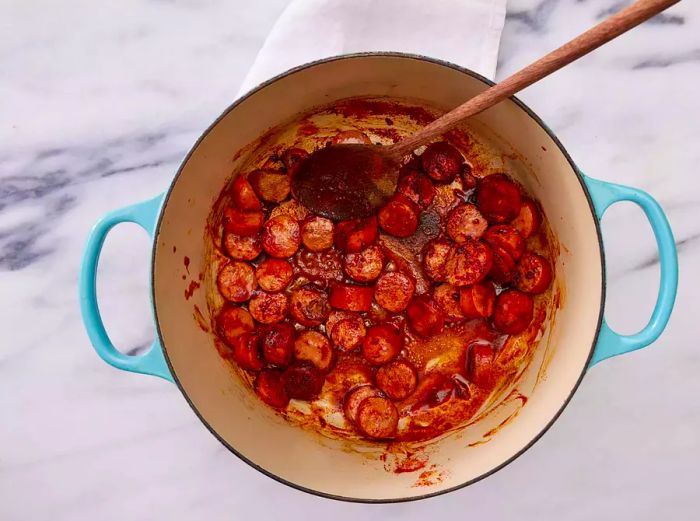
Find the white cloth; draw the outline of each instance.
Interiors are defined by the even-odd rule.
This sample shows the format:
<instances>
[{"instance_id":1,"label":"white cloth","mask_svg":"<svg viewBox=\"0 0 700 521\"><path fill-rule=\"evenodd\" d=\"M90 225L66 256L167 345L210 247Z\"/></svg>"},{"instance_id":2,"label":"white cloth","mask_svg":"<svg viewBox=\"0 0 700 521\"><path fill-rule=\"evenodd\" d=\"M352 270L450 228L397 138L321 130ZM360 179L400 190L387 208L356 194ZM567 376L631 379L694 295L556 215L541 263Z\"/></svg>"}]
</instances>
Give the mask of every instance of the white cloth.
<instances>
[{"instance_id":1,"label":"white cloth","mask_svg":"<svg viewBox=\"0 0 700 521\"><path fill-rule=\"evenodd\" d=\"M274 26L260 51L239 92L241 95L262 82L293 67L319 59L342 54L373 51L397 51L424 55L444 60L469 68L490 78L494 78L500 38L504 23L506 0L292 0Z\"/></svg>"}]
</instances>

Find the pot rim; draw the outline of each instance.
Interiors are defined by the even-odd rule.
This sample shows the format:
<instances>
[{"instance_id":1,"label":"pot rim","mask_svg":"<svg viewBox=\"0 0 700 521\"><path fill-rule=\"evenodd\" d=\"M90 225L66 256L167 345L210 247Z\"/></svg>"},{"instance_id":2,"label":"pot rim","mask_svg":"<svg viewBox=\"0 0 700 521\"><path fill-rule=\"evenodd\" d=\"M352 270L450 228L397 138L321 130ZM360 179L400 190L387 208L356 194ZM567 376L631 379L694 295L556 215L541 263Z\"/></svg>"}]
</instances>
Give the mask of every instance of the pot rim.
<instances>
[{"instance_id":1,"label":"pot rim","mask_svg":"<svg viewBox=\"0 0 700 521\"><path fill-rule=\"evenodd\" d=\"M165 345L155 304L155 268L156 246L163 218L163 210L168 202L174 187L193 153L215 126L242 102L273 83L304 70L323 64L337 61L378 57L389 57L428 62L450 68L493 87L495 82L472 70L447 61L417 54L387 51L342 54L317 60L300 65L283 72L256 86L230 104L204 131L190 149L180 164L163 198L155 227L150 269L151 303L157 335L166 362L175 383L190 407L209 432L226 448L244 462L256 470L280 483L309 494L329 499L353 503L376 504L411 502L438 496L464 488L494 474L514 461L534 445L550 428L560 416L576 392L588 368L597 344L604 315L606 295L606 276L604 248L599 220L596 214L592 199L582 175L568 152L554 133L535 112L514 95L509 98L544 130L553 141L564 156L576 176L588 203L595 226L601 259L601 296L599 313L594 337L586 361L576 382L558 410L533 438L519 450L504 461L483 474L458 485L439 491L413 496L384 499L360 498L327 493L305 487L276 475L247 458L222 438L200 413L193 403L182 385L172 364Z\"/></svg>"}]
</instances>

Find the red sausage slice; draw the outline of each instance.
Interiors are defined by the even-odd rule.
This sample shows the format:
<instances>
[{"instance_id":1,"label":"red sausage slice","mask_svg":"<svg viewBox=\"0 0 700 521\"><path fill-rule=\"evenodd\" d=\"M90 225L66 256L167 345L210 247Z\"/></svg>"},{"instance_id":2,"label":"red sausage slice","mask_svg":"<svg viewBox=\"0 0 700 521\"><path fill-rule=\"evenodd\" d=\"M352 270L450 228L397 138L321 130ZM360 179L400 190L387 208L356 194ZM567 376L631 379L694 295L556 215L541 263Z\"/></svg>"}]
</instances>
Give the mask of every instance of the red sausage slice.
<instances>
[{"instance_id":1,"label":"red sausage slice","mask_svg":"<svg viewBox=\"0 0 700 521\"><path fill-rule=\"evenodd\" d=\"M377 386L391 399L396 401L404 399L412 393L416 387L417 381L417 373L413 365L404 360L396 360L379 368L376 375Z\"/></svg>"},{"instance_id":2,"label":"red sausage slice","mask_svg":"<svg viewBox=\"0 0 700 521\"><path fill-rule=\"evenodd\" d=\"M353 350L361 344L366 334L366 329L363 320L357 316L343 319L336 323L330 333L334 346L344 352Z\"/></svg>"},{"instance_id":3,"label":"red sausage slice","mask_svg":"<svg viewBox=\"0 0 700 521\"><path fill-rule=\"evenodd\" d=\"M434 301L425 296L418 296L409 305L407 309L407 314L411 327L415 333L423 337L430 337L442 331L444 326L444 316L437 306Z\"/></svg>"},{"instance_id":4,"label":"red sausage slice","mask_svg":"<svg viewBox=\"0 0 700 521\"><path fill-rule=\"evenodd\" d=\"M285 386L285 390L290 398L305 400L313 400L318 396L322 389L324 381L324 375L316 366L309 362L303 361L296 361L283 372L283 379Z\"/></svg>"},{"instance_id":5,"label":"red sausage slice","mask_svg":"<svg viewBox=\"0 0 700 521\"><path fill-rule=\"evenodd\" d=\"M259 256L262 251L262 244L260 235L250 236L241 236L230 233L224 233L223 244L224 248L230 257L234 259L245 260L252 260Z\"/></svg>"},{"instance_id":6,"label":"red sausage slice","mask_svg":"<svg viewBox=\"0 0 700 521\"><path fill-rule=\"evenodd\" d=\"M306 285L292 292L290 304L290 312L293 318L302 325L309 327L320 325L328 318L330 311L328 296L324 291L312 285Z\"/></svg>"},{"instance_id":7,"label":"red sausage slice","mask_svg":"<svg viewBox=\"0 0 700 521\"><path fill-rule=\"evenodd\" d=\"M494 353L492 346L488 344L480 343L473 343L469 349L467 367L467 375L470 381L481 387L486 387L493 383L494 373L493 369Z\"/></svg>"},{"instance_id":8,"label":"red sausage slice","mask_svg":"<svg viewBox=\"0 0 700 521\"><path fill-rule=\"evenodd\" d=\"M238 261L234 261L223 265L218 274L217 279L217 284L219 291L224 298L233 302L242 302L246 301L251 297L252 293L257 287L257 282L253 268L247 263Z\"/></svg>"},{"instance_id":9,"label":"red sausage slice","mask_svg":"<svg viewBox=\"0 0 700 521\"><path fill-rule=\"evenodd\" d=\"M292 256L297 250L301 242L300 229L298 222L288 215L279 215L270 219L265 223L262 238L262 245L264 250L272 257L284 258Z\"/></svg>"},{"instance_id":10,"label":"red sausage slice","mask_svg":"<svg viewBox=\"0 0 700 521\"><path fill-rule=\"evenodd\" d=\"M373 245L357 253L350 253L344 256L344 272L351 278L359 282L368 282L374 280L379 276L384 265L384 256L381 249L377 245Z\"/></svg>"},{"instance_id":11,"label":"red sausage slice","mask_svg":"<svg viewBox=\"0 0 700 521\"><path fill-rule=\"evenodd\" d=\"M466 318L460 306L460 288L449 284L442 284L433 291L433 299L443 313L446 321L449 322L457 322Z\"/></svg>"},{"instance_id":12,"label":"red sausage slice","mask_svg":"<svg viewBox=\"0 0 700 521\"><path fill-rule=\"evenodd\" d=\"M456 286L464 286L473 284L483 279L490 272L493 262L493 255L491 249L480 241L468 240L463 244L454 246L450 249L445 266L447 282Z\"/></svg>"},{"instance_id":13,"label":"red sausage slice","mask_svg":"<svg viewBox=\"0 0 700 521\"><path fill-rule=\"evenodd\" d=\"M324 251L330 249L333 245L334 226L332 221L320 216L310 216L301 224L301 238L303 243L308 250L315 252Z\"/></svg>"},{"instance_id":14,"label":"red sausage slice","mask_svg":"<svg viewBox=\"0 0 700 521\"><path fill-rule=\"evenodd\" d=\"M525 330L529 325L533 318L534 308L532 297L518 290L511 289L501 292L496 299L494 315L493 321L496 328L504 333L513 335L518 334Z\"/></svg>"},{"instance_id":15,"label":"red sausage slice","mask_svg":"<svg viewBox=\"0 0 700 521\"><path fill-rule=\"evenodd\" d=\"M301 275L313 281L322 281L326 282L333 281L341 281L343 278L343 273L340 253L336 250L330 250L322 252L313 252L303 249L298 252L295 258L296 263Z\"/></svg>"},{"instance_id":16,"label":"red sausage slice","mask_svg":"<svg viewBox=\"0 0 700 521\"><path fill-rule=\"evenodd\" d=\"M291 324L285 323L279 323L270 325L264 328L262 335L262 350L265 361L271 364L282 367L286 367L291 361L294 350L294 340L295 332Z\"/></svg>"},{"instance_id":17,"label":"red sausage slice","mask_svg":"<svg viewBox=\"0 0 700 521\"><path fill-rule=\"evenodd\" d=\"M364 219L358 219L343 221L336 224L334 235L334 241L336 248L345 253L356 253L364 249L373 243L377 237L377 220L375 216Z\"/></svg>"},{"instance_id":18,"label":"red sausage slice","mask_svg":"<svg viewBox=\"0 0 700 521\"><path fill-rule=\"evenodd\" d=\"M533 200L525 198L527 199L523 199L519 214L511 223L519 232L523 238L527 239L536 233L540 228L542 220L542 216L537 204Z\"/></svg>"},{"instance_id":19,"label":"red sausage slice","mask_svg":"<svg viewBox=\"0 0 700 521\"><path fill-rule=\"evenodd\" d=\"M228 207L224 209L223 222L224 231L243 236L252 236L257 234L263 225L264 219L264 214L260 211L245 211L232 207Z\"/></svg>"},{"instance_id":20,"label":"red sausage slice","mask_svg":"<svg viewBox=\"0 0 700 521\"><path fill-rule=\"evenodd\" d=\"M358 286L349 284L334 284L331 288L329 301L332 308L349 311L364 312L369 311L374 294L375 288L373 287Z\"/></svg>"},{"instance_id":21,"label":"red sausage slice","mask_svg":"<svg viewBox=\"0 0 700 521\"><path fill-rule=\"evenodd\" d=\"M462 168L461 172L463 189L465 192L471 190L476 187L477 183L477 178L473 175L471 166L469 163L465 163Z\"/></svg>"},{"instance_id":22,"label":"red sausage slice","mask_svg":"<svg viewBox=\"0 0 700 521\"><path fill-rule=\"evenodd\" d=\"M274 408L281 409L286 408L289 402L289 397L286 392L282 372L274 369L267 369L262 371L257 375L254 386L255 391L262 401Z\"/></svg>"},{"instance_id":23,"label":"red sausage slice","mask_svg":"<svg viewBox=\"0 0 700 521\"><path fill-rule=\"evenodd\" d=\"M435 188L429 178L422 173L416 170L404 170L404 174L400 177L397 188L397 191L416 204L423 208L427 207L434 199L436 192Z\"/></svg>"},{"instance_id":24,"label":"red sausage slice","mask_svg":"<svg viewBox=\"0 0 700 521\"><path fill-rule=\"evenodd\" d=\"M493 174L479 180L476 193L477 206L490 222L499 223L507 222L518 216L521 206L521 197L520 190L510 178L504 174Z\"/></svg>"},{"instance_id":25,"label":"red sausage slice","mask_svg":"<svg viewBox=\"0 0 700 521\"><path fill-rule=\"evenodd\" d=\"M222 309L217 317L217 329L220 335L229 346L233 346L237 338L244 333L252 331L254 328L253 320L250 314L244 309L240 307L231 305L225 305Z\"/></svg>"},{"instance_id":26,"label":"red sausage slice","mask_svg":"<svg viewBox=\"0 0 700 521\"><path fill-rule=\"evenodd\" d=\"M494 281L502 285L512 282L515 275L516 264L512 257L502 248L498 247L493 249L493 264L488 276Z\"/></svg>"},{"instance_id":27,"label":"red sausage slice","mask_svg":"<svg viewBox=\"0 0 700 521\"><path fill-rule=\"evenodd\" d=\"M481 237L488 227L488 223L484 217L474 205L466 203L461 204L450 211L447 217L447 233L454 241L460 244L464 243L470 239L477 239Z\"/></svg>"},{"instance_id":28,"label":"red sausage slice","mask_svg":"<svg viewBox=\"0 0 700 521\"><path fill-rule=\"evenodd\" d=\"M361 403L367 398L377 396L382 396L382 393L378 389L371 385L361 385L350 390L345 396L343 409L345 416L351 423L356 424L357 420L357 414Z\"/></svg>"},{"instance_id":29,"label":"red sausage slice","mask_svg":"<svg viewBox=\"0 0 700 521\"><path fill-rule=\"evenodd\" d=\"M232 184L230 190L233 203L242 210L247 210L251 211L260 210L262 207L261 203L247 179L243 175L238 175Z\"/></svg>"},{"instance_id":30,"label":"red sausage slice","mask_svg":"<svg viewBox=\"0 0 700 521\"><path fill-rule=\"evenodd\" d=\"M302 332L297 338L294 343L294 355L297 360L306 361L311 363L324 373L329 371L333 360L333 352L328 338L316 331L310 330Z\"/></svg>"},{"instance_id":31,"label":"red sausage slice","mask_svg":"<svg viewBox=\"0 0 700 521\"><path fill-rule=\"evenodd\" d=\"M289 177L285 174L269 169L257 169L248 174L248 180L255 192L264 201L280 203L288 197L291 188Z\"/></svg>"},{"instance_id":32,"label":"red sausage slice","mask_svg":"<svg viewBox=\"0 0 700 521\"><path fill-rule=\"evenodd\" d=\"M233 345L233 360L243 369L249 371L260 371L264 366L260 351L260 335L255 332L246 332L237 337Z\"/></svg>"},{"instance_id":33,"label":"red sausage slice","mask_svg":"<svg viewBox=\"0 0 700 521\"><path fill-rule=\"evenodd\" d=\"M379 211L378 216L379 226L388 234L398 237L409 237L415 232L418 226L419 210L415 204L402 194L395 194Z\"/></svg>"},{"instance_id":34,"label":"red sausage slice","mask_svg":"<svg viewBox=\"0 0 700 521\"><path fill-rule=\"evenodd\" d=\"M447 258L452 246L451 242L445 239L435 239L427 244L424 250L423 257L423 267L427 276L436 281L444 281L447 275L446 268Z\"/></svg>"},{"instance_id":35,"label":"red sausage slice","mask_svg":"<svg viewBox=\"0 0 700 521\"><path fill-rule=\"evenodd\" d=\"M483 240L494 249L500 248L506 252L516 261L522 256L525 248L525 243L522 237L515 227L510 225L496 225L489 228L483 236Z\"/></svg>"},{"instance_id":36,"label":"red sausage slice","mask_svg":"<svg viewBox=\"0 0 700 521\"><path fill-rule=\"evenodd\" d=\"M362 343L362 352L365 359L373 365L382 365L389 362L397 357L403 346L403 338L397 328L389 324L378 324L370 327Z\"/></svg>"},{"instance_id":37,"label":"red sausage slice","mask_svg":"<svg viewBox=\"0 0 700 521\"><path fill-rule=\"evenodd\" d=\"M345 319L352 318L361 318L355 313L344 311L332 310L325 324L325 331L327 335L332 337L332 331L336 324Z\"/></svg>"},{"instance_id":38,"label":"red sausage slice","mask_svg":"<svg viewBox=\"0 0 700 521\"><path fill-rule=\"evenodd\" d=\"M376 302L386 310L396 313L403 311L408 305L415 291L415 284L411 278L400 272L395 271L385 273L378 279L374 295Z\"/></svg>"},{"instance_id":39,"label":"red sausage slice","mask_svg":"<svg viewBox=\"0 0 700 521\"><path fill-rule=\"evenodd\" d=\"M263 290L271 292L281 291L288 286L292 279L293 275L293 268L286 260L269 258L259 264L255 273L258 283Z\"/></svg>"},{"instance_id":40,"label":"red sausage slice","mask_svg":"<svg viewBox=\"0 0 700 521\"><path fill-rule=\"evenodd\" d=\"M460 152L454 147L446 142L442 141L430 144L426 149L421 156L422 165L425 172L433 179L440 182L452 182L462 169L463 158Z\"/></svg>"},{"instance_id":41,"label":"red sausage slice","mask_svg":"<svg viewBox=\"0 0 700 521\"><path fill-rule=\"evenodd\" d=\"M516 269L515 280L516 287L523 292L537 294L542 293L548 289L552 279L552 270L548 260L537 254L527 252L522 257Z\"/></svg>"},{"instance_id":42,"label":"red sausage slice","mask_svg":"<svg viewBox=\"0 0 700 521\"><path fill-rule=\"evenodd\" d=\"M384 439L393 437L395 435L399 417L397 409L391 401L386 398L376 396L374 397L369 397L362 401L358 409L356 423L359 430L369 437L377 439Z\"/></svg>"},{"instance_id":43,"label":"red sausage slice","mask_svg":"<svg viewBox=\"0 0 700 521\"><path fill-rule=\"evenodd\" d=\"M460 291L460 307L465 317L470 319L483 318L488 318L493 314L496 295L495 289L492 283L488 281L483 281L473 285L461 288Z\"/></svg>"},{"instance_id":44,"label":"red sausage slice","mask_svg":"<svg viewBox=\"0 0 700 521\"><path fill-rule=\"evenodd\" d=\"M372 143L369 137L364 133L358 130L348 130L339 132L333 139L332 142L335 144L362 144L371 145Z\"/></svg>"},{"instance_id":45,"label":"red sausage slice","mask_svg":"<svg viewBox=\"0 0 700 521\"><path fill-rule=\"evenodd\" d=\"M265 324L270 324L282 321L285 317L287 313L289 304L288 297L282 293L270 293L259 291L251 299L248 306L250 313L256 321Z\"/></svg>"}]
</instances>

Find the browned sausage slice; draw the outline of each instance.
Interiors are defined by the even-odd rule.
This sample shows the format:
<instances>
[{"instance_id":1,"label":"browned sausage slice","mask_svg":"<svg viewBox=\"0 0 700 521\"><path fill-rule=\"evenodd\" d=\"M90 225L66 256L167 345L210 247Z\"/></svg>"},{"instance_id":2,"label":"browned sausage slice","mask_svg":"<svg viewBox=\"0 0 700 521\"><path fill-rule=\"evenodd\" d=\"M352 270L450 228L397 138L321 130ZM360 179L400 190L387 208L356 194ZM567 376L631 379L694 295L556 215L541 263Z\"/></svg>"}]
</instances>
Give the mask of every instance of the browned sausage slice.
<instances>
[{"instance_id":1,"label":"browned sausage slice","mask_svg":"<svg viewBox=\"0 0 700 521\"><path fill-rule=\"evenodd\" d=\"M476 199L478 208L486 217L490 222L501 223L507 222L518 216L521 206L521 197L520 190L510 178L504 174L494 174L480 179L476 191Z\"/></svg>"},{"instance_id":2,"label":"browned sausage slice","mask_svg":"<svg viewBox=\"0 0 700 521\"><path fill-rule=\"evenodd\" d=\"M460 307L465 317L470 319L483 318L488 318L493 314L496 295L495 289L492 283L485 280L470 286L467 286L460 289Z\"/></svg>"},{"instance_id":3,"label":"browned sausage slice","mask_svg":"<svg viewBox=\"0 0 700 521\"><path fill-rule=\"evenodd\" d=\"M510 283L514 278L516 271L516 264L512 257L503 249L499 247L492 248L493 254L493 263L489 275L492 280L502 285Z\"/></svg>"},{"instance_id":4,"label":"browned sausage slice","mask_svg":"<svg viewBox=\"0 0 700 521\"><path fill-rule=\"evenodd\" d=\"M254 328L253 320L250 314L244 309L240 307L232 305L225 305L222 309L217 317L217 329L220 335L229 346L233 346L237 338L243 333L252 331Z\"/></svg>"},{"instance_id":5,"label":"browned sausage slice","mask_svg":"<svg viewBox=\"0 0 700 521\"><path fill-rule=\"evenodd\" d=\"M234 204L242 210L249 210L251 211L260 210L262 207L261 203L247 179L243 175L238 175L231 186L231 197Z\"/></svg>"},{"instance_id":6,"label":"browned sausage slice","mask_svg":"<svg viewBox=\"0 0 700 521\"><path fill-rule=\"evenodd\" d=\"M453 181L456 175L460 173L463 162L462 154L454 147L445 141L441 141L430 144L426 149L421 156L422 165L425 172L434 180L447 183Z\"/></svg>"},{"instance_id":7,"label":"browned sausage slice","mask_svg":"<svg viewBox=\"0 0 700 521\"><path fill-rule=\"evenodd\" d=\"M334 284L331 288L329 301L331 306L334 308L348 311L365 312L370 309L375 289L374 287L358 286L350 284L342 284Z\"/></svg>"},{"instance_id":8,"label":"browned sausage slice","mask_svg":"<svg viewBox=\"0 0 700 521\"><path fill-rule=\"evenodd\" d=\"M415 232L418 226L420 209L409 199L398 192L379 210L378 217L379 226L388 234L398 237L409 237Z\"/></svg>"},{"instance_id":9,"label":"browned sausage slice","mask_svg":"<svg viewBox=\"0 0 700 521\"><path fill-rule=\"evenodd\" d=\"M277 323L264 327L262 334L262 349L264 360L271 364L282 367L286 367L291 361L294 350L294 342L295 332L291 324L285 323Z\"/></svg>"},{"instance_id":10,"label":"browned sausage slice","mask_svg":"<svg viewBox=\"0 0 700 521\"><path fill-rule=\"evenodd\" d=\"M484 235L483 240L494 249L500 248L507 252L516 262L522 255L525 248L525 242L520 234L514 226L508 225L496 225L489 228Z\"/></svg>"},{"instance_id":11,"label":"browned sausage slice","mask_svg":"<svg viewBox=\"0 0 700 521\"><path fill-rule=\"evenodd\" d=\"M330 250L322 252L312 252L302 248L295 257L296 264L299 270L301 275L312 281L321 281L325 282L336 281L341 281L343 278L343 273L340 253L336 250Z\"/></svg>"},{"instance_id":12,"label":"browned sausage slice","mask_svg":"<svg viewBox=\"0 0 700 521\"><path fill-rule=\"evenodd\" d=\"M230 257L234 259L245 260L252 260L259 256L262 251L262 244L260 235L250 236L241 236L230 233L224 233L223 242L224 248Z\"/></svg>"},{"instance_id":13,"label":"browned sausage slice","mask_svg":"<svg viewBox=\"0 0 700 521\"><path fill-rule=\"evenodd\" d=\"M532 297L518 290L511 289L501 292L496 299L494 315L493 321L496 328L504 333L513 335L521 333L528 327L532 320L534 311L534 307Z\"/></svg>"},{"instance_id":14,"label":"browned sausage slice","mask_svg":"<svg viewBox=\"0 0 700 521\"><path fill-rule=\"evenodd\" d=\"M344 352L353 350L359 346L363 340L366 334L366 329L363 320L357 315L352 317L343 319L336 323L330 332L331 339L335 347Z\"/></svg>"},{"instance_id":15,"label":"browned sausage slice","mask_svg":"<svg viewBox=\"0 0 700 521\"><path fill-rule=\"evenodd\" d=\"M356 423L359 430L369 437L377 439L384 439L393 437L395 435L399 418L397 409L391 401L386 398L376 396L374 397L369 397L362 401L358 409Z\"/></svg>"},{"instance_id":16,"label":"browned sausage slice","mask_svg":"<svg viewBox=\"0 0 700 521\"><path fill-rule=\"evenodd\" d=\"M339 310L332 310L325 324L325 329L327 336L332 337L332 331L336 324L345 319L352 318L361 318L355 313Z\"/></svg>"},{"instance_id":17,"label":"browned sausage slice","mask_svg":"<svg viewBox=\"0 0 700 521\"><path fill-rule=\"evenodd\" d=\"M464 286L476 283L485 278L491 269L493 262L493 255L491 249L480 241L468 240L464 244L456 245L451 248L446 261L446 281L456 286Z\"/></svg>"},{"instance_id":18,"label":"browned sausage slice","mask_svg":"<svg viewBox=\"0 0 700 521\"><path fill-rule=\"evenodd\" d=\"M282 409L287 407L289 401L289 397L286 392L284 382L281 371L273 369L267 369L262 371L257 375L254 386L256 392L262 401L274 408Z\"/></svg>"},{"instance_id":19,"label":"browned sausage slice","mask_svg":"<svg viewBox=\"0 0 700 521\"><path fill-rule=\"evenodd\" d=\"M287 287L291 281L293 276L293 267L285 260L280 259L268 258L258 265L255 272L258 283L263 290L271 292L281 291Z\"/></svg>"},{"instance_id":20,"label":"browned sausage slice","mask_svg":"<svg viewBox=\"0 0 700 521\"><path fill-rule=\"evenodd\" d=\"M475 188L477 184L477 178L473 174L471 165L468 163L464 163L461 171L463 191L467 192Z\"/></svg>"},{"instance_id":21,"label":"browned sausage slice","mask_svg":"<svg viewBox=\"0 0 700 521\"><path fill-rule=\"evenodd\" d=\"M377 237L377 218L374 216L364 219L358 219L342 221L335 226L334 241L336 248L345 253L355 253L364 249L373 243Z\"/></svg>"},{"instance_id":22,"label":"browned sausage slice","mask_svg":"<svg viewBox=\"0 0 700 521\"><path fill-rule=\"evenodd\" d=\"M492 346L485 343L478 342L471 345L469 349L467 368L467 374L470 381L481 387L487 387L492 384L495 376L493 369L494 353Z\"/></svg>"},{"instance_id":23,"label":"browned sausage slice","mask_svg":"<svg viewBox=\"0 0 700 521\"><path fill-rule=\"evenodd\" d=\"M253 268L248 263L237 261L233 261L223 265L219 271L217 278L217 284L219 291L224 298L233 302L242 302L246 301L251 297L252 293L257 287L257 282Z\"/></svg>"},{"instance_id":24,"label":"browned sausage slice","mask_svg":"<svg viewBox=\"0 0 700 521\"><path fill-rule=\"evenodd\" d=\"M445 239L435 239L427 244L424 250L423 257L423 267L427 276L436 281L443 281L447 278L446 266L448 255L452 247L452 243Z\"/></svg>"},{"instance_id":25,"label":"browned sausage slice","mask_svg":"<svg viewBox=\"0 0 700 521\"><path fill-rule=\"evenodd\" d=\"M260 351L260 335L255 332L246 332L237 337L233 345L233 360L243 369L249 371L260 371L264 366Z\"/></svg>"},{"instance_id":26,"label":"browned sausage slice","mask_svg":"<svg viewBox=\"0 0 700 521\"><path fill-rule=\"evenodd\" d=\"M488 224L485 218L474 205L466 203L461 204L450 211L447 217L447 233L454 241L460 244L467 242L470 239L477 239L481 237L487 229Z\"/></svg>"},{"instance_id":27,"label":"browned sausage slice","mask_svg":"<svg viewBox=\"0 0 700 521\"><path fill-rule=\"evenodd\" d=\"M265 201L279 203L286 199L290 192L290 179L286 174L280 173L274 170L266 169L258 169L248 174L248 180L258 196Z\"/></svg>"},{"instance_id":28,"label":"browned sausage slice","mask_svg":"<svg viewBox=\"0 0 700 521\"><path fill-rule=\"evenodd\" d=\"M316 331L308 330L302 332L297 338L294 343L294 355L297 360L306 361L311 363L324 373L329 371L333 360L333 351L327 337Z\"/></svg>"},{"instance_id":29,"label":"browned sausage slice","mask_svg":"<svg viewBox=\"0 0 700 521\"><path fill-rule=\"evenodd\" d=\"M537 294L542 293L548 289L552 279L552 270L548 260L537 254L526 252L523 256L517 266L515 278L516 287L523 292Z\"/></svg>"},{"instance_id":30,"label":"browned sausage slice","mask_svg":"<svg viewBox=\"0 0 700 521\"><path fill-rule=\"evenodd\" d=\"M403 346L403 338L399 331L395 326L388 324L379 324L370 327L362 343L362 352L365 359L373 365L382 365L389 362L397 357Z\"/></svg>"},{"instance_id":31,"label":"browned sausage slice","mask_svg":"<svg viewBox=\"0 0 700 521\"><path fill-rule=\"evenodd\" d=\"M305 400L313 400L318 396L322 389L324 381L324 375L316 366L309 362L305 361L296 361L284 371L283 378L285 385L285 390L290 398Z\"/></svg>"},{"instance_id":32,"label":"browned sausage slice","mask_svg":"<svg viewBox=\"0 0 700 521\"><path fill-rule=\"evenodd\" d=\"M250 313L256 321L265 324L270 324L282 321L285 317L287 313L289 304L288 297L282 293L270 293L259 291L251 298L248 306Z\"/></svg>"},{"instance_id":33,"label":"browned sausage slice","mask_svg":"<svg viewBox=\"0 0 700 521\"><path fill-rule=\"evenodd\" d=\"M403 273L394 271L383 274L377 282L374 297L378 304L389 311L397 313L403 311L407 306L413 296L415 289L415 284L412 279Z\"/></svg>"},{"instance_id":34,"label":"browned sausage slice","mask_svg":"<svg viewBox=\"0 0 700 521\"><path fill-rule=\"evenodd\" d=\"M434 301L426 296L420 296L413 299L407 309L407 315L412 329L419 335L423 337L430 337L442 331L444 326L444 316L437 306Z\"/></svg>"},{"instance_id":35,"label":"browned sausage slice","mask_svg":"<svg viewBox=\"0 0 700 521\"><path fill-rule=\"evenodd\" d=\"M272 257L284 258L292 256L297 250L301 242L300 228L298 222L288 215L279 215L270 219L265 223L262 238L262 245L264 250Z\"/></svg>"},{"instance_id":36,"label":"browned sausage slice","mask_svg":"<svg viewBox=\"0 0 700 521\"><path fill-rule=\"evenodd\" d=\"M382 393L378 389L371 385L361 385L350 390L345 396L343 409L345 416L351 423L356 424L358 410L361 403L367 398L377 396L382 396Z\"/></svg>"},{"instance_id":37,"label":"browned sausage slice","mask_svg":"<svg viewBox=\"0 0 700 521\"><path fill-rule=\"evenodd\" d=\"M457 287L450 284L441 284L440 286L436 287L433 293L433 298L440 309L443 313L446 321L454 323L463 320L465 316L460 306L460 288Z\"/></svg>"},{"instance_id":38,"label":"browned sausage slice","mask_svg":"<svg viewBox=\"0 0 700 521\"><path fill-rule=\"evenodd\" d=\"M390 398L395 401L402 400L411 394L415 389L417 382L417 373L413 365L407 361L403 360L396 360L379 368L376 375L377 386Z\"/></svg>"},{"instance_id":39,"label":"browned sausage slice","mask_svg":"<svg viewBox=\"0 0 700 521\"><path fill-rule=\"evenodd\" d=\"M309 284L295 290L291 295L290 312L292 316L296 321L305 326L310 327L319 325L327 319L330 312L330 308L326 292L310 284Z\"/></svg>"},{"instance_id":40,"label":"browned sausage slice","mask_svg":"<svg viewBox=\"0 0 700 521\"><path fill-rule=\"evenodd\" d=\"M384 265L384 256L380 248L376 245L372 245L358 253L350 253L345 255L344 260L344 269L346 274L351 278L359 282L368 282L374 280L379 276Z\"/></svg>"},{"instance_id":41,"label":"browned sausage slice","mask_svg":"<svg viewBox=\"0 0 700 521\"><path fill-rule=\"evenodd\" d=\"M416 170L403 170L398 183L397 191L419 206L423 208L427 207L434 199L436 192L435 188L429 178L422 173Z\"/></svg>"},{"instance_id":42,"label":"browned sausage slice","mask_svg":"<svg viewBox=\"0 0 700 521\"><path fill-rule=\"evenodd\" d=\"M542 219L541 213L537 204L533 200L525 198L527 199L523 199L519 214L511 223L519 232L523 238L527 239L536 233L539 229L541 225Z\"/></svg>"},{"instance_id":43,"label":"browned sausage slice","mask_svg":"<svg viewBox=\"0 0 700 521\"><path fill-rule=\"evenodd\" d=\"M243 236L252 236L257 234L263 225L264 219L264 214L260 211L246 211L233 207L225 207L223 217L223 226L225 231L231 233Z\"/></svg>"},{"instance_id":44,"label":"browned sausage slice","mask_svg":"<svg viewBox=\"0 0 700 521\"><path fill-rule=\"evenodd\" d=\"M306 248L311 251L316 252L322 251L330 249L333 245L334 226L332 221L320 216L310 216L304 220L301 226L301 235L302 241Z\"/></svg>"}]
</instances>

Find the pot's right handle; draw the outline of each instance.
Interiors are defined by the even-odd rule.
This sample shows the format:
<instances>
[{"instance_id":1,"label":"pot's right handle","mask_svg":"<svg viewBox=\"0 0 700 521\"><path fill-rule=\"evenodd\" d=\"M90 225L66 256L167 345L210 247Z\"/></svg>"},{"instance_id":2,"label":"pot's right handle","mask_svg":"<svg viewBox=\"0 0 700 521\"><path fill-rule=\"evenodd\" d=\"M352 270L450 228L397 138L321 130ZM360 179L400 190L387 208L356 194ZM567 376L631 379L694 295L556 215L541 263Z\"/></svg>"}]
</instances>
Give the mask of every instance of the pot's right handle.
<instances>
[{"instance_id":1,"label":"pot's right handle","mask_svg":"<svg viewBox=\"0 0 700 521\"><path fill-rule=\"evenodd\" d=\"M603 319L596 347L590 365L591 366L602 360L642 348L654 342L664 330L670 317L676 296L678 281L678 266L677 253L673 235L668 221L659 203L647 193L635 188L601 181L583 176L592 199L599 221L608 207L617 202L628 201L635 203L643 210L651 225L657 244L660 262L660 285L656 304L649 322L641 331L632 335L621 335L613 331Z\"/></svg>"}]
</instances>

